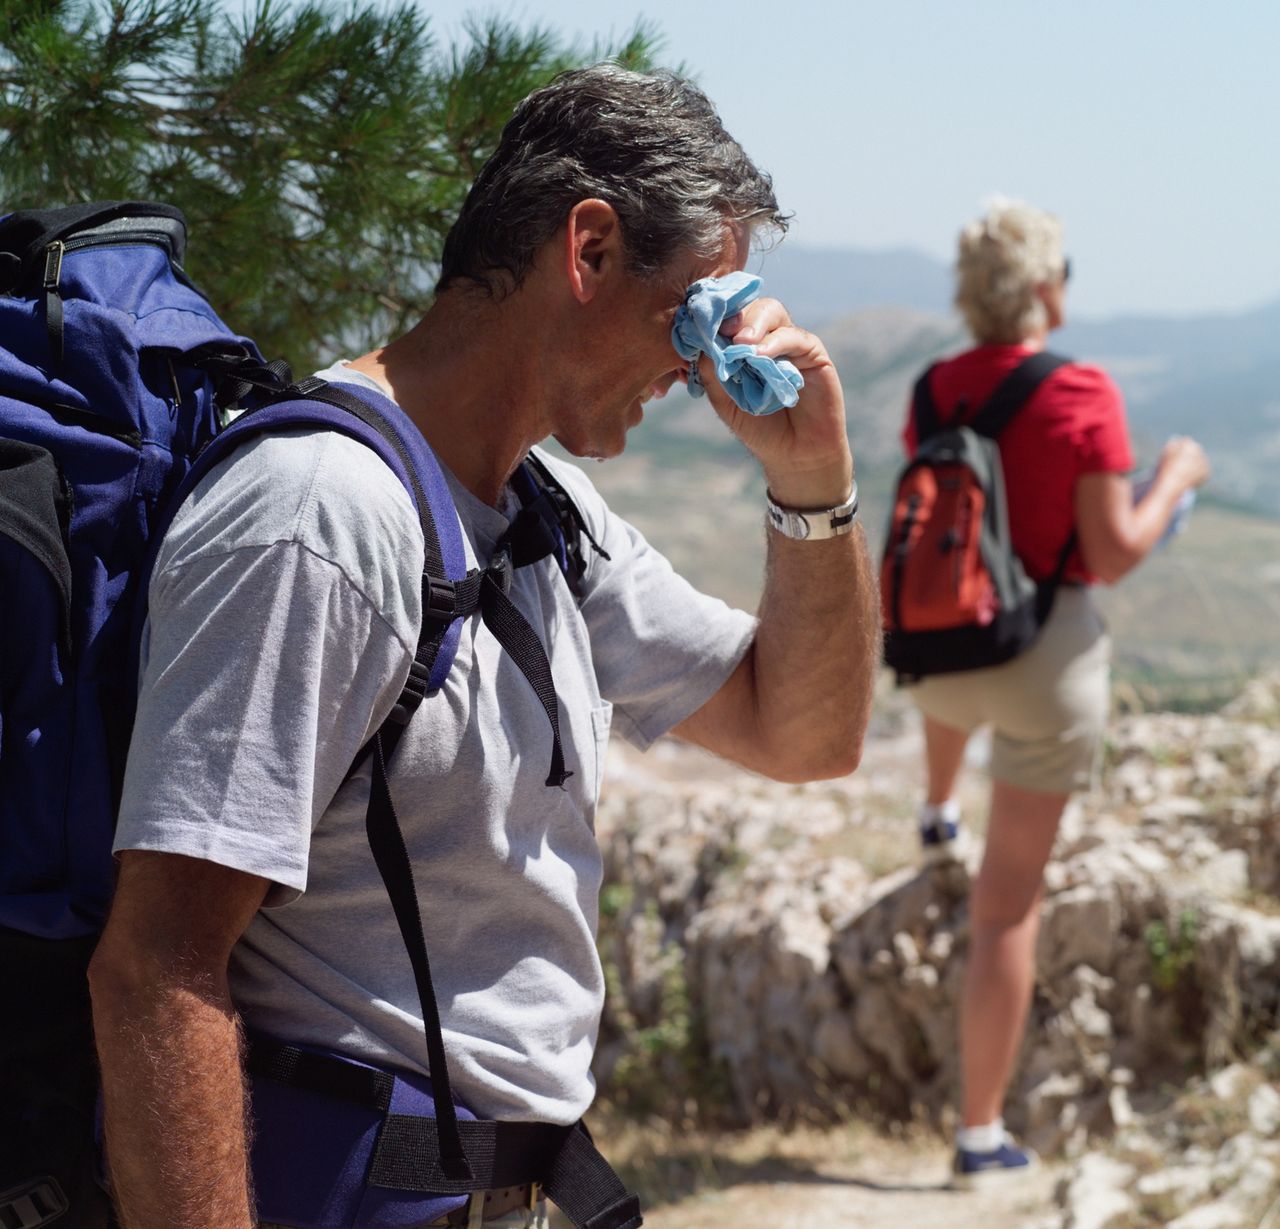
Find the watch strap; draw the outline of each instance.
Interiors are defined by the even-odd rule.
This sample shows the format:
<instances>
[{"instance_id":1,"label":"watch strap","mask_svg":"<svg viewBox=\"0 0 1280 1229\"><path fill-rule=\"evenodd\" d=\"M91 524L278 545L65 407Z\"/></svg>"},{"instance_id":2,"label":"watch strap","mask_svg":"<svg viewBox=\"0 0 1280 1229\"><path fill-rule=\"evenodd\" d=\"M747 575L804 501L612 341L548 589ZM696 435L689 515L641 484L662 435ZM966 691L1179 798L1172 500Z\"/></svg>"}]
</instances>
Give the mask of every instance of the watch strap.
<instances>
[{"instance_id":1,"label":"watch strap","mask_svg":"<svg viewBox=\"0 0 1280 1229\"><path fill-rule=\"evenodd\" d=\"M769 526L783 536L795 540L823 540L845 535L852 531L858 513L858 490L855 482L847 499L838 505L819 508L793 508L781 505L767 491L767 517Z\"/></svg>"}]
</instances>

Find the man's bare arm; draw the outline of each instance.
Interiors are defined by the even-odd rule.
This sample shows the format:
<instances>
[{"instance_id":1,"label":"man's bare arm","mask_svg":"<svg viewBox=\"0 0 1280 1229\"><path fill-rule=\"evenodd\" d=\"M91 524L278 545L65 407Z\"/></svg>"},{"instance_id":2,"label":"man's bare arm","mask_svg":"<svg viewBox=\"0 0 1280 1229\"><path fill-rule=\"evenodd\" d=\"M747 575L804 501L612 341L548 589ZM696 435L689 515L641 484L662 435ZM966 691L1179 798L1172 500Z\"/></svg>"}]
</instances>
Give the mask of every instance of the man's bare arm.
<instances>
[{"instance_id":1,"label":"man's bare arm","mask_svg":"<svg viewBox=\"0 0 1280 1229\"><path fill-rule=\"evenodd\" d=\"M821 541L793 541L771 531L759 628L746 658L711 700L675 729L676 734L773 778L797 781L845 775L858 765L880 659L880 626L877 591L863 533L857 527L852 534ZM798 508L834 507L846 498L853 482L853 460L848 447L842 390L834 367L818 337L794 327L778 302L761 299L730 325L736 342L757 344L760 354L791 359L805 375L806 385L796 408L760 419L739 412L715 381L713 369L704 357L701 374L715 410L761 461L770 491L781 505Z\"/></svg>"},{"instance_id":2,"label":"man's bare arm","mask_svg":"<svg viewBox=\"0 0 1280 1229\"><path fill-rule=\"evenodd\" d=\"M230 949L262 902L269 881L208 862L172 854L130 851L122 853L119 883L107 927L89 969L95 1031L103 1079L106 1145L113 1192L124 1229L251 1229L256 1222L248 1171L244 1080L241 1067L239 1023L228 993L226 971Z\"/></svg>"}]
</instances>

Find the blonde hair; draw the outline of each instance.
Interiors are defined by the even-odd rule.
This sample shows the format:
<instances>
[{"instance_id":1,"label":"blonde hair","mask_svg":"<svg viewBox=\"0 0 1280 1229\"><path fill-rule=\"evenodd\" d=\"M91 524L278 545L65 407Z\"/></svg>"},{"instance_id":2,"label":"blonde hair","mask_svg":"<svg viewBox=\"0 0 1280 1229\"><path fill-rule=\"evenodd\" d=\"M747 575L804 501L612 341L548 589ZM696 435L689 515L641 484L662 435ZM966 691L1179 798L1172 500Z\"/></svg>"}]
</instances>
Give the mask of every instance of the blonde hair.
<instances>
[{"instance_id":1,"label":"blonde hair","mask_svg":"<svg viewBox=\"0 0 1280 1229\"><path fill-rule=\"evenodd\" d=\"M1015 344L1042 329L1047 321L1046 309L1036 289L1063 277L1065 266L1062 251L1062 226L1058 217L1025 203L997 196L991 200L984 216L967 224L959 234L955 302L977 342Z\"/></svg>"}]
</instances>

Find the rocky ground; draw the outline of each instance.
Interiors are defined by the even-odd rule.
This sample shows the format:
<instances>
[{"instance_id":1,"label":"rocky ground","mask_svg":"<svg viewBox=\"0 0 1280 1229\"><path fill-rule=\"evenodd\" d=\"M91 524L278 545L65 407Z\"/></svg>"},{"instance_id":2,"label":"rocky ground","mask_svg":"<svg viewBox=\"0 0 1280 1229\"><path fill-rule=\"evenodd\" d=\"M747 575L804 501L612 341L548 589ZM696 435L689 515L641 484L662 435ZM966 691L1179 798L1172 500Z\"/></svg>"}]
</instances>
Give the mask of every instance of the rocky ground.
<instances>
[{"instance_id":1,"label":"rocky ground","mask_svg":"<svg viewBox=\"0 0 1280 1229\"><path fill-rule=\"evenodd\" d=\"M1055 1163L1040 1180L1048 1186L1020 1211L931 1190L873 1191L858 1163L827 1157L834 1182L805 1180L796 1188L812 1198L832 1184L859 1197L802 1212L791 1195L768 1224L967 1223L966 1216L1041 1229L1256 1228L1280 1199L1280 905L1280 685L1264 680L1215 716L1147 714L1121 718L1112 728L1102 789L1070 810L1048 874L1036 998L1009 1105L1009 1124ZM612 990L597 1066L609 1102L629 1115L657 1115L689 1132L716 1126L735 1133L765 1124L841 1133L853 1121L925 1132L872 1164L872 1171L899 1175L942 1168L956 1093L955 1007L967 937L967 890L981 842L965 863L921 873L913 863L919 733L909 715L889 707L858 774L842 782L787 788L727 769L671 744L641 757L617 748L599 823L609 868L602 903L602 949ZM731 1183L684 1184L650 1223L691 1226L751 1218L732 1201L754 1184L743 1176ZM982 784L976 771L966 785L966 811L980 828ZM879 1221L858 1219L870 1197L899 1209ZM725 1201L718 1213L696 1203L710 1189ZM706 1148L715 1155L740 1135L728 1134Z\"/></svg>"}]
</instances>

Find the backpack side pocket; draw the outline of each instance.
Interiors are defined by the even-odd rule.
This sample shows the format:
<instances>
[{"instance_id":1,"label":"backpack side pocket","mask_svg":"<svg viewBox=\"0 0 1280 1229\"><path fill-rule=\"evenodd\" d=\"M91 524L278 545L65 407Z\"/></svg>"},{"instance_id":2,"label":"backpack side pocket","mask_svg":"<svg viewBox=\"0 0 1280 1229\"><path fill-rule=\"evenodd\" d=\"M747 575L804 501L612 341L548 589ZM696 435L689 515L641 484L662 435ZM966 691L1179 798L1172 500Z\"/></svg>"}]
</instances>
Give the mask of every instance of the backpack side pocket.
<instances>
[{"instance_id":1,"label":"backpack side pocket","mask_svg":"<svg viewBox=\"0 0 1280 1229\"><path fill-rule=\"evenodd\" d=\"M68 677L73 649L71 617L72 575L66 539L71 499L52 454L35 444L0 438L0 925L16 924L22 919L5 916L6 905L22 897L25 922L19 929L54 927L67 906L65 887L67 848L65 815L73 699Z\"/></svg>"}]
</instances>

